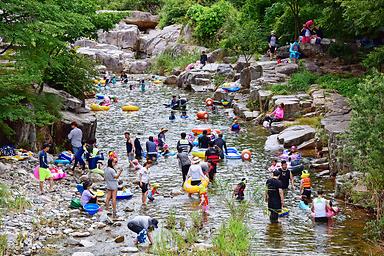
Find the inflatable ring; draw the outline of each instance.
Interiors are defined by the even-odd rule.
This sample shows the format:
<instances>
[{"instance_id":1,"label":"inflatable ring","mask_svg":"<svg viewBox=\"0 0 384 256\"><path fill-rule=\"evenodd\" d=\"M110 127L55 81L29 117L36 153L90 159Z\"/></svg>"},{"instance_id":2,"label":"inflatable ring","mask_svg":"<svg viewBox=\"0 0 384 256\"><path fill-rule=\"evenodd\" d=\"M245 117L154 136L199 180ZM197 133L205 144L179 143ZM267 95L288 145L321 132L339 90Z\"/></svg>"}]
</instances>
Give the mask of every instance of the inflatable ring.
<instances>
[{"instance_id":1,"label":"inflatable ring","mask_svg":"<svg viewBox=\"0 0 384 256\"><path fill-rule=\"evenodd\" d=\"M241 156L242 160L246 161L250 161L252 156L251 151L247 149L245 149L241 152Z\"/></svg>"},{"instance_id":2,"label":"inflatable ring","mask_svg":"<svg viewBox=\"0 0 384 256\"><path fill-rule=\"evenodd\" d=\"M105 194L105 192L101 190L99 190L95 191L91 190L92 193L98 197L103 197Z\"/></svg>"},{"instance_id":3,"label":"inflatable ring","mask_svg":"<svg viewBox=\"0 0 384 256\"><path fill-rule=\"evenodd\" d=\"M72 161L72 160L74 156L72 153L73 152L68 151L64 151L60 153L58 157L58 159Z\"/></svg>"},{"instance_id":4,"label":"inflatable ring","mask_svg":"<svg viewBox=\"0 0 384 256\"><path fill-rule=\"evenodd\" d=\"M206 105L208 106L212 106L214 104L214 100L210 98L207 98L205 101Z\"/></svg>"},{"instance_id":5,"label":"inflatable ring","mask_svg":"<svg viewBox=\"0 0 384 256\"><path fill-rule=\"evenodd\" d=\"M128 189L125 191L117 191L116 199L131 199L133 197L133 193Z\"/></svg>"},{"instance_id":6,"label":"inflatable ring","mask_svg":"<svg viewBox=\"0 0 384 256\"><path fill-rule=\"evenodd\" d=\"M198 111L196 115L198 119L208 119L208 112L204 111Z\"/></svg>"},{"instance_id":7,"label":"inflatable ring","mask_svg":"<svg viewBox=\"0 0 384 256\"><path fill-rule=\"evenodd\" d=\"M152 82L155 84L161 84L163 82L160 80L156 80Z\"/></svg>"},{"instance_id":8,"label":"inflatable ring","mask_svg":"<svg viewBox=\"0 0 384 256\"><path fill-rule=\"evenodd\" d=\"M285 208L284 208L280 211L278 211L279 217L283 217L288 215L289 213L289 209Z\"/></svg>"},{"instance_id":9,"label":"inflatable ring","mask_svg":"<svg viewBox=\"0 0 384 256\"><path fill-rule=\"evenodd\" d=\"M90 105L90 109L93 111L108 111L110 108L110 106L101 106L97 104L94 103Z\"/></svg>"},{"instance_id":10,"label":"inflatable ring","mask_svg":"<svg viewBox=\"0 0 384 256\"><path fill-rule=\"evenodd\" d=\"M51 173L53 180L56 180L65 178L68 175L64 172L63 172L61 168L53 168L49 169ZM34 177L38 180L40 180L39 173L39 165L37 165L33 170Z\"/></svg>"},{"instance_id":11,"label":"inflatable ring","mask_svg":"<svg viewBox=\"0 0 384 256\"><path fill-rule=\"evenodd\" d=\"M207 149L196 149L191 152L192 154L192 156L201 158L205 158L205 154Z\"/></svg>"},{"instance_id":12,"label":"inflatable ring","mask_svg":"<svg viewBox=\"0 0 384 256\"><path fill-rule=\"evenodd\" d=\"M184 182L183 187L184 191L190 194L199 193L199 187L198 185L194 186L191 185L191 180L190 178ZM208 179L204 179L201 181L203 186L206 188L208 185L209 181Z\"/></svg>"},{"instance_id":13,"label":"inflatable ring","mask_svg":"<svg viewBox=\"0 0 384 256\"><path fill-rule=\"evenodd\" d=\"M99 82L99 80L95 80L97 79L93 80L94 84L96 84L96 86Z\"/></svg>"},{"instance_id":14,"label":"inflatable ring","mask_svg":"<svg viewBox=\"0 0 384 256\"><path fill-rule=\"evenodd\" d=\"M56 159L54 162L54 164L58 165L62 164L60 165L66 165L70 164L70 161L65 159Z\"/></svg>"},{"instance_id":15,"label":"inflatable ring","mask_svg":"<svg viewBox=\"0 0 384 256\"><path fill-rule=\"evenodd\" d=\"M228 154L225 154L225 157L228 159L241 159L242 157L236 148L232 147L228 147L227 150Z\"/></svg>"},{"instance_id":16,"label":"inflatable ring","mask_svg":"<svg viewBox=\"0 0 384 256\"><path fill-rule=\"evenodd\" d=\"M122 106L122 110L125 111L138 111L140 108L138 106L130 105L124 105L126 106Z\"/></svg>"},{"instance_id":17,"label":"inflatable ring","mask_svg":"<svg viewBox=\"0 0 384 256\"><path fill-rule=\"evenodd\" d=\"M195 135L199 135L203 133L204 130L207 130L207 134L211 134L211 128L193 128L192 131Z\"/></svg>"},{"instance_id":18,"label":"inflatable ring","mask_svg":"<svg viewBox=\"0 0 384 256\"><path fill-rule=\"evenodd\" d=\"M220 129L213 129L213 133L217 134L218 135L222 133Z\"/></svg>"},{"instance_id":19,"label":"inflatable ring","mask_svg":"<svg viewBox=\"0 0 384 256\"><path fill-rule=\"evenodd\" d=\"M95 96L95 98L101 100L105 98L105 95L103 94L97 93Z\"/></svg>"}]
</instances>

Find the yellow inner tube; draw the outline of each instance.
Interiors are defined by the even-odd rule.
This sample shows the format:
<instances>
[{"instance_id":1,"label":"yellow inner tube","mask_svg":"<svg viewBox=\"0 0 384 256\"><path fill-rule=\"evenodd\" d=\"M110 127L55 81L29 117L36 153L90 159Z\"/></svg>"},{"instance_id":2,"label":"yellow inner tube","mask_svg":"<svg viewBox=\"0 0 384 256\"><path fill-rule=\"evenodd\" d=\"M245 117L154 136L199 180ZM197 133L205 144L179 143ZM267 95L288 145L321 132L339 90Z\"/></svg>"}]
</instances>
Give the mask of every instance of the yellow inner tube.
<instances>
[{"instance_id":1,"label":"yellow inner tube","mask_svg":"<svg viewBox=\"0 0 384 256\"><path fill-rule=\"evenodd\" d=\"M183 184L184 191L190 194L199 193L199 186L195 185L197 186L192 186L191 184L191 180L189 177L189 179L185 181L184 186ZM202 185L206 188L208 186L209 180L207 179L203 179L202 181Z\"/></svg>"},{"instance_id":2,"label":"yellow inner tube","mask_svg":"<svg viewBox=\"0 0 384 256\"><path fill-rule=\"evenodd\" d=\"M103 197L105 194L105 192L101 190L96 190L98 191L91 191L92 193L98 197Z\"/></svg>"},{"instance_id":3,"label":"yellow inner tube","mask_svg":"<svg viewBox=\"0 0 384 256\"><path fill-rule=\"evenodd\" d=\"M138 106L128 105L124 105L126 106L122 106L122 110L125 111L138 111L140 108Z\"/></svg>"},{"instance_id":4,"label":"yellow inner tube","mask_svg":"<svg viewBox=\"0 0 384 256\"><path fill-rule=\"evenodd\" d=\"M157 84L161 84L163 82L159 80L156 80L152 83Z\"/></svg>"},{"instance_id":5,"label":"yellow inner tube","mask_svg":"<svg viewBox=\"0 0 384 256\"><path fill-rule=\"evenodd\" d=\"M91 110L94 111L108 111L110 108L110 106L102 106L94 103L90 105Z\"/></svg>"},{"instance_id":6,"label":"yellow inner tube","mask_svg":"<svg viewBox=\"0 0 384 256\"><path fill-rule=\"evenodd\" d=\"M206 150L204 149L200 149L190 152L193 154L191 155L197 157L201 158L205 158L205 156Z\"/></svg>"}]
</instances>

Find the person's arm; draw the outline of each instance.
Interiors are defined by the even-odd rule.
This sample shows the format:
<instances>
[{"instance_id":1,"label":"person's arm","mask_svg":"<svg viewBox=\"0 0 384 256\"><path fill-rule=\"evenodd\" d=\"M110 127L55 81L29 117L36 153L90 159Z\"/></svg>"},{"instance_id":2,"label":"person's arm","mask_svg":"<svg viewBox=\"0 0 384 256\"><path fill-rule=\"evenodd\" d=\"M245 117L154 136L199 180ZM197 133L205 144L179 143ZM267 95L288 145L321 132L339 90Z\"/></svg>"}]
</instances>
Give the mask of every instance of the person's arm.
<instances>
[{"instance_id":1,"label":"person's arm","mask_svg":"<svg viewBox=\"0 0 384 256\"><path fill-rule=\"evenodd\" d=\"M199 206L202 206L204 202L204 198L202 194L200 197L200 201Z\"/></svg>"},{"instance_id":2,"label":"person's arm","mask_svg":"<svg viewBox=\"0 0 384 256\"><path fill-rule=\"evenodd\" d=\"M151 246L153 243L153 239L152 232L148 232L147 235Z\"/></svg>"},{"instance_id":3,"label":"person's arm","mask_svg":"<svg viewBox=\"0 0 384 256\"><path fill-rule=\"evenodd\" d=\"M71 140L73 136L73 131L72 129L68 135L68 139Z\"/></svg>"},{"instance_id":4,"label":"person's arm","mask_svg":"<svg viewBox=\"0 0 384 256\"><path fill-rule=\"evenodd\" d=\"M140 171L139 175L139 179L140 187L142 186L142 174Z\"/></svg>"},{"instance_id":5,"label":"person's arm","mask_svg":"<svg viewBox=\"0 0 384 256\"><path fill-rule=\"evenodd\" d=\"M130 142L131 140L132 149L132 153L135 153L135 149L136 150L134 142L133 143L131 139Z\"/></svg>"},{"instance_id":6,"label":"person's arm","mask_svg":"<svg viewBox=\"0 0 384 256\"><path fill-rule=\"evenodd\" d=\"M206 175L204 175L204 172L203 174L201 167L199 171L200 173L200 177L202 177L204 179L208 179Z\"/></svg>"},{"instance_id":7,"label":"person's arm","mask_svg":"<svg viewBox=\"0 0 384 256\"><path fill-rule=\"evenodd\" d=\"M292 172L290 170L290 181L291 179L292 190L295 190L294 180Z\"/></svg>"},{"instance_id":8,"label":"person's arm","mask_svg":"<svg viewBox=\"0 0 384 256\"><path fill-rule=\"evenodd\" d=\"M311 210L314 214L314 206L312 202Z\"/></svg>"},{"instance_id":9,"label":"person's arm","mask_svg":"<svg viewBox=\"0 0 384 256\"><path fill-rule=\"evenodd\" d=\"M146 149L147 155L149 151L148 150L148 143L146 143Z\"/></svg>"},{"instance_id":10,"label":"person's arm","mask_svg":"<svg viewBox=\"0 0 384 256\"><path fill-rule=\"evenodd\" d=\"M265 200L265 202L268 202L269 197L268 194L268 187L266 184L266 188L264 196Z\"/></svg>"},{"instance_id":11,"label":"person's arm","mask_svg":"<svg viewBox=\"0 0 384 256\"><path fill-rule=\"evenodd\" d=\"M191 152L193 148L193 145L190 141L189 144L190 148L189 153Z\"/></svg>"},{"instance_id":12,"label":"person's arm","mask_svg":"<svg viewBox=\"0 0 384 256\"><path fill-rule=\"evenodd\" d=\"M201 144L202 139L201 138L203 137L198 137L198 147L201 148L201 146L202 142Z\"/></svg>"},{"instance_id":13,"label":"person's arm","mask_svg":"<svg viewBox=\"0 0 384 256\"><path fill-rule=\"evenodd\" d=\"M113 177L116 179L118 179L122 173L122 169L118 171L116 176Z\"/></svg>"},{"instance_id":14,"label":"person's arm","mask_svg":"<svg viewBox=\"0 0 384 256\"><path fill-rule=\"evenodd\" d=\"M281 200L281 206L283 209L284 205L284 194L283 189L279 188L279 192Z\"/></svg>"},{"instance_id":15,"label":"person's arm","mask_svg":"<svg viewBox=\"0 0 384 256\"><path fill-rule=\"evenodd\" d=\"M177 144L176 149L179 150L180 145L180 141L178 141Z\"/></svg>"},{"instance_id":16,"label":"person's arm","mask_svg":"<svg viewBox=\"0 0 384 256\"><path fill-rule=\"evenodd\" d=\"M225 153L228 154L226 142L223 140L223 146L225 150Z\"/></svg>"},{"instance_id":17,"label":"person's arm","mask_svg":"<svg viewBox=\"0 0 384 256\"><path fill-rule=\"evenodd\" d=\"M186 178L187 180L190 176L191 178L191 167L190 167L186 176Z\"/></svg>"}]
</instances>

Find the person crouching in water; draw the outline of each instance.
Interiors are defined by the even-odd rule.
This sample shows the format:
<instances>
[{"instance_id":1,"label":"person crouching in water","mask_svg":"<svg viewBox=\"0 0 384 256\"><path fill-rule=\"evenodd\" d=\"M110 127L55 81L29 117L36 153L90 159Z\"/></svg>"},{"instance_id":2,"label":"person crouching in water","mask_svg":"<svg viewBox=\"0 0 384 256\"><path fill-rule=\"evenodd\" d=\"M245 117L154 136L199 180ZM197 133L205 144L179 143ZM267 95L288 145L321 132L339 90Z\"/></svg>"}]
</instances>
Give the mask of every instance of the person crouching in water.
<instances>
[{"instance_id":1,"label":"person crouching in water","mask_svg":"<svg viewBox=\"0 0 384 256\"><path fill-rule=\"evenodd\" d=\"M153 202L155 200L154 196L157 195L161 194L156 190L158 189L160 185L157 183L155 183L151 185L151 190L149 190L148 195L149 196L147 196L150 202Z\"/></svg>"},{"instance_id":2,"label":"person crouching in water","mask_svg":"<svg viewBox=\"0 0 384 256\"><path fill-rule=\"evenodd\" d=\"M139 243L145 243L146 239L147 235L150 242L148 243L153 244L154 241L152 236L152 232L153 232L155 228L158 228L158 220L154 218L152 218L148 216L137 216L135 217L129 221L127 225L129 229L137 234L137 238L133 241L135 245Z\"/></svg>"},{"instance_id":3,"label":"person crouching in water","mask_svg":"<svg viewBox=\"0 0 384 256\"><path fill-rule=\"evenodd\" d=\"M207 188L202 184L199 185L199 190L200 202L199 206L203 207L202 208L203 213L207 213L208 209L209 199L208 201Z\"/></svg>"},{"instance_id":4,"label":"person crouching in water","mask_svg":"<svg viewBox=\"0 0 384 256\"><path fill-rule=\"evenodd\" d=\"M246 178L243 178L240 183L237 184L234 190L234 196L237 198L235 199L240 201L244 200L244 195L245 197L244 193L246 186L246 182L247 182Z\"/></svg>"},{"instance_id":5,"label":"person crouching in water","mask_svg":"<svg viewBox=\"0 0 384 256\"><path fill-rule=\"evenodd\" d=\"M239 120L235 119L231 127L231 131L234 132L240 132L240 124L239 126L238 121Z\"/></svg>"},{"instance_id":6,"label":"person crouching in water","mask_svg":"<svg viewBox=\"0 0 384 256\"><path fill-rule=\"evenodd\" d=\"M93 194L90 190L92 183L89 181L85 181L83 184L84 191L83 192L81 196L81 197L80 201L82 206L84 207L86 204L91 203L97 204L97 196Z\"/></svg>"},{"instance_id":7,"label":"person crouching in water","mask_svg":"<svg viewBox=\"0 0 384 256\"><path fill-rule=\"evenodd\" d=\"M171 111L171 113L169 117L170 122L171 121L174 121L176 119L175 112L173 111Z\"/></svg>"}]
</instances>

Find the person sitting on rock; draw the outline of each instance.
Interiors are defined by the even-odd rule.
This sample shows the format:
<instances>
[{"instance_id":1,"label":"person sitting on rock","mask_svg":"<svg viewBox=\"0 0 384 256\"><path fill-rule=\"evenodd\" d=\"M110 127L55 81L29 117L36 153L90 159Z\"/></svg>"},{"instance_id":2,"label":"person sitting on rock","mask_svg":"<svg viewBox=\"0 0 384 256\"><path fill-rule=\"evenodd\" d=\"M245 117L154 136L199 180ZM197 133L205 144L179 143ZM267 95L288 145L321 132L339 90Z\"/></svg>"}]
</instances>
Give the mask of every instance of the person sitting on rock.
<instances>
[{"instance_id":1,"label":"person sitting on rock","mask_svg":"<svg viewBox=\"0 0 384 256\"><path fill-rule=\"evenodd\" d=\"M290 53L290 58L291 62L296 64L298 59L299 59L300 55L300 47L298 43L296 42L298 41L293 41L295 42L291 43L289 51Z\"/></svg>"},{"instance_id":2,"label":"person sitting on rock","mask_svg":"<svg viewBox=\"0 0 384 256\"><path fill-rule=\"evenodd\" d=\"M264 122L268 122L269 126L271 126L271 123L274 122L279 122L283 120L284 118L284 103L281 103L273 112L265 117Z\"/></svg>"}]
</instances>

